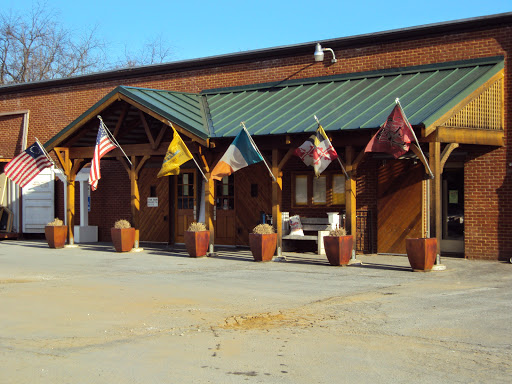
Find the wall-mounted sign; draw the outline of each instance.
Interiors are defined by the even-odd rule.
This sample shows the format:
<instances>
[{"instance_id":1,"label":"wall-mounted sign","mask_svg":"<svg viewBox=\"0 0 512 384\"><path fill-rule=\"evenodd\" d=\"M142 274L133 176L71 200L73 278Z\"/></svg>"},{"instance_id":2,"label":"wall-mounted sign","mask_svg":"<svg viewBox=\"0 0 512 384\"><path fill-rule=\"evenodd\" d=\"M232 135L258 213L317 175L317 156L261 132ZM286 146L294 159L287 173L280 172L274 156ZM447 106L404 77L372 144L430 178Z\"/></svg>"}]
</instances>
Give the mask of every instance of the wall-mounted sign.
<instances>
[{"instance_id":1,"label":"wall-mounted sign","mask_svg":"<svg viewBox=\"0 0 512 384\"><path fill-rule=\"evenodd\" d=\"M158 197L148 197L147 200L147 207L158 207Z\"/></svg>"}]
</instances>

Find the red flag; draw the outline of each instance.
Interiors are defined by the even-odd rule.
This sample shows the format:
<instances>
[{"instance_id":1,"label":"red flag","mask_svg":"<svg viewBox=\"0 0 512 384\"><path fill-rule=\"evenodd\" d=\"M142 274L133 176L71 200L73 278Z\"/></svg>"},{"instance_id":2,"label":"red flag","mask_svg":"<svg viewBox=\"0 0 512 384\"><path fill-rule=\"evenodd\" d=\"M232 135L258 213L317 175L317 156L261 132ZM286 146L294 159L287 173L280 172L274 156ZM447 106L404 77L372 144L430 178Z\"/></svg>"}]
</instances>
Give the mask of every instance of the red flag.
<instances>
[{"instance_id":1,"label":"red flag","mask_svg":"<svg viewBox=\"0 0 512 384\"><path fill-rule=\"evenodd\" d=\"M101 177L100 170L100 159L106 154L117 147L109 138L105 129L100 121L100 125L98 131L95 149L90 171L89 182L93 191L97 189L98 182Z\"/></svg>"},{"instance_id":2,"label":"red flag","mask_svg":"<svg viewBox=\"0 0 512 384\"><path fill-rule=\"evenodd\" d=\"M38 142L36 142L9 162L4 169L5 175L21 187L24 187L44 169L53 165L47 157L43 149Z\"/></svg>"},{"instance_id":3,"label":"red flag","mask_svg":"<svg viewBox=\"0 0 512 384\"><path fill-rule=\"evenodd\" d=\"M399 104L397 103L387 120L366 146L365 152L384 152L392 155L397 158L409 151L409 145L414 138L411 127L404 114Z\"/></svg>"},{"instance_id":4,"label":"red flag","mask_svg":"<svg viewBox=\"0 0 512 384\"><path fill-rule=\"evenodd\" d=\"M338 158L337 154L321 125L319 125L317 131L299 147L293 152L308 166L313 166L315 173L317 177L325 170L332 161Z\"/></svg>"}]
</instances>

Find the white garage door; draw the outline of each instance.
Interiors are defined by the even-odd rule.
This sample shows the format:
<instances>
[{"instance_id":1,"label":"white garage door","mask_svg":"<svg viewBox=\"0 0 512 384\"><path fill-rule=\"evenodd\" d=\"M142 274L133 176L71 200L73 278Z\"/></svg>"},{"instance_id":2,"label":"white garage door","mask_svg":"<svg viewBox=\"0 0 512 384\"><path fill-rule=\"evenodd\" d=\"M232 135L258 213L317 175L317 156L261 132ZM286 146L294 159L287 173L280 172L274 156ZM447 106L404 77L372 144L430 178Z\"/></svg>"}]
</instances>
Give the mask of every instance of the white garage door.
<instances>
[{"instance_id":1,"label":"white garage door","mask_svg":"<svg viewBox=\"0 0 512 384\"><path fill-rule=\"evenodd\" d=\"M23 233L44 233L44 226L49 222L53 221L54 217L54 174L51 168L46 168L27 185L22 191Z\"/></svg>"}]
</instances>

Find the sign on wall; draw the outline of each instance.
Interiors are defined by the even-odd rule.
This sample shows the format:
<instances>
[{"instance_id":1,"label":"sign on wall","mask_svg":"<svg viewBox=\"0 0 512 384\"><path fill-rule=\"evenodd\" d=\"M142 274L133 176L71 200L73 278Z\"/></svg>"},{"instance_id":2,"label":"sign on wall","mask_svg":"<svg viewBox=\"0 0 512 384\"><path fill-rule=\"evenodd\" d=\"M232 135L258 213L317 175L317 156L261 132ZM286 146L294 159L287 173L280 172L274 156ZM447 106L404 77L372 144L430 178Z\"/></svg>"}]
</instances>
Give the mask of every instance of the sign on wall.
<instances>
[{"instance_id":1,"label":"sign on wall","mask_svg":"<svg viewBox=\"0 0 512 384\"><path fill-rule=\"evenodd\" d=\"M147 200L147 207L158 207L158 197L148 197Z\"/></svg>"}]
</instances>

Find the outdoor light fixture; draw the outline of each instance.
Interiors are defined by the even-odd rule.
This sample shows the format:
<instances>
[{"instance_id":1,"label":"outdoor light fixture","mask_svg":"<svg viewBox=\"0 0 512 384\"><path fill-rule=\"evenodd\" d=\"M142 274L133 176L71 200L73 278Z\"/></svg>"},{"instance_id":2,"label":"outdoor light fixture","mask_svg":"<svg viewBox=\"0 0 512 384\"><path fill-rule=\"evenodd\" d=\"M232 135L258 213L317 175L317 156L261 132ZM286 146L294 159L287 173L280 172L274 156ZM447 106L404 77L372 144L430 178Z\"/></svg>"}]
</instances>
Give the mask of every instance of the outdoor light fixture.
<instances>
[{"instance_id":1,"label":"outdoor light fixture","mask_svg":"<svg viewBox=\"0 0 512 384\"><path fill-rule=\"evenodd\" d=\"M337 61L334 52L331 48L322 48L320 44L321 43L317 43L315 48L314 57L315 61L319 62L323 61L324 57L324 53L325 51L329 51L332 53L333 57L333 58L331 61L331 63L336 63Z\"/></svg>"}]
</instances>

